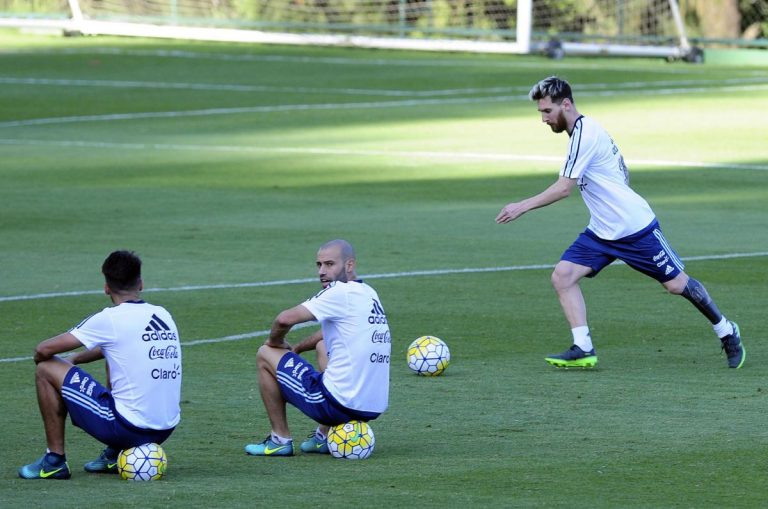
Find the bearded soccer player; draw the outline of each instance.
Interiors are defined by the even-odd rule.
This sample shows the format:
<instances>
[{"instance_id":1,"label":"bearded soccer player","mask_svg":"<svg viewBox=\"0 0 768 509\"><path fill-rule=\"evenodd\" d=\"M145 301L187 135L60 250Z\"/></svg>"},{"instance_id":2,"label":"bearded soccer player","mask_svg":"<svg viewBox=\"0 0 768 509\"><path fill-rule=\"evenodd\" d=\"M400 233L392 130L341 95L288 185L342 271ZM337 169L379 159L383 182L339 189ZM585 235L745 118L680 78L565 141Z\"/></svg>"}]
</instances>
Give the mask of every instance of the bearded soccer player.
<instances>
[{"instance_id":1,"label":"bearded soccer player","mask_svg":"<svg viewBox=\"0 0 768 509\"><path fill-rule=\"evenodd\" d=\"M594 367L598 361L587 321L586 305L579 284L583 277L592 278L617 258L634 269L656 280L671 294L681 295L695 306L709 321L720 340L730 368L741 368L745 359L745 351L741 342L739 327L723 315L702 284L684 272L684 266L664 236L658 221L648 202L629 186L629 172L621 153L611 137L596 121L578 113L570 86L566 81L553 76L538 82L529 93L529 98L537 103L542 120L556 133L566 132L570 138L567 158L557 181L539 194L505 205L495 219L500 224L512 222L528 211L550 205L569 196L577 186L590 212L589 225L564 253L555 268L551 279L572 332L573 345L563 353L550 355L544 359L550 364L559 367Z\"/></svg>"},{"instance_id":2,"label":"bearded soccer player","mask_svg":"<svg viewBox=\"0 0 768 509\"><path fill-rule=\"evenodd\" d=\"M318 424L315 431L300 446L301 452L329 454L326 439L329 427L354 420L369 421L378 418L388 405L391 338L386 315L377 292L356 275L356 257L353 247L346 240L336 239L323 244L317 252L316 264L323 289L313 297L296 306L280 312L273 322L269 338L259 349L257 355L257 370L261 397L271 425L270 434L260 443L245 445L245 453L254 456L290 456L294 454L293 441L286 417L286 404L290 403ZM320 322L321 329L293 347L284 339L294 325L311 321ZM317 369L298 354L304 350L317 349Z\"/></svg>"}]
</instances>

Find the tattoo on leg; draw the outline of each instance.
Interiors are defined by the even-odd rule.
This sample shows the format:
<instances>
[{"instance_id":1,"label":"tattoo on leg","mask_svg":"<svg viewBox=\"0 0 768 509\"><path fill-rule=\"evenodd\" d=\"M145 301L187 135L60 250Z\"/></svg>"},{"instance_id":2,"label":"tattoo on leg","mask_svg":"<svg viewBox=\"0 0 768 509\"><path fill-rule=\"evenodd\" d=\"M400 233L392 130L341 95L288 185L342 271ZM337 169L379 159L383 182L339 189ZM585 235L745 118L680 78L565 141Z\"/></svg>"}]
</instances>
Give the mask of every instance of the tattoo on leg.
<instances>
[{"instance_id":1,"label":"tattoo on leg","mask_svg":"<svg viewBox=\"0 0 768 509\"><path fill-rule=\"evenodd\" d=\"M691 302L701 313L705 315L712 324L717 324L722 318L722 314L709 295L705 287L700 282L690 277L681 295Z\"/></svg>"}]
</instances>

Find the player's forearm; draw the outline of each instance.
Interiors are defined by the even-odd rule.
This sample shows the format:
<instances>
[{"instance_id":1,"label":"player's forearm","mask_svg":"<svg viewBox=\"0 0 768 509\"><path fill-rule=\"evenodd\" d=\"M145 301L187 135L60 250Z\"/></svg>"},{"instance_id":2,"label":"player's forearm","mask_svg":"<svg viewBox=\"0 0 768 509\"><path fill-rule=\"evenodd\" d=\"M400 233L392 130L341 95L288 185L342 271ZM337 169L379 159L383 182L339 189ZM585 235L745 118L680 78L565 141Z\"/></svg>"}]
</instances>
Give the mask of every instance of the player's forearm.
<instances>
[{"instance_id":1,"label":"player's forearm","mask_svg":"<svg viewBox=\"0 0 768 509\"><path fill-rule=\"evenodd\" d=\"M306 338L296 345L295 345L293 349L295 353L300 353L306 351L312 350L316 348L317 343L323 339L322 332L323 331L319 330L314 333Z\"/></svg>"},{"instance_id":2,"label":"player's forearm","mask_svg":"<svg viewBox=\"0 0 768 509\"><path fill-rule=\"evenodd\" d=\"M43 362L51 359L58 354L70 351L82 346L82 344L73 336L69 333L64 333L41 342L36 347L33 357L35 363Z\"/></svg>"},{"instance_id":3,"label":"player's forearm","mask_svg":"<svg viewBox=\"0 0 768 509\"><path fill-rule=\"evenodd\" d=\"M559 180L540 193L523 201L522 203L526 211L532 210L546 206L568 197L571 192L571 187L565 182Z\"/></svg>"},{"instance_id":4,"label":"player's forearm","mask_svg":"<svg viewBox=\"0 0 768 509\"><path fill-rule=\"evenodd\" d=\"M99 346L93 349L75 353L68 358L73 364L84 364L92 362L104 358L103 352Z\"/></svg>"},{"instance_id":5,"label":"player's forearm","mask_svg":"<svg viewBox=\"0 0 768 509\"><path fill-rule=\"evenodd\" d=\"M284 310L277 316L273 322L269 338L266 342L267 345L278 348L291 348L285 340L286 335L294 325L312 320L314 320L314 316L310 313L308 309L301 305L299 305L290 309Z\"/></svg>"},{"instance_id":6,"label":"player's forearm","mask_svg":"<svg viewBox=\"0 0 768 509\"><path fill-rule=\"evenodd\" d=\"M280 321L278 317L273 323L270 332L270 334L265 344L277 348L286 347L286 343L285 338L292 325Z\"/></svg>"}]
</instances>

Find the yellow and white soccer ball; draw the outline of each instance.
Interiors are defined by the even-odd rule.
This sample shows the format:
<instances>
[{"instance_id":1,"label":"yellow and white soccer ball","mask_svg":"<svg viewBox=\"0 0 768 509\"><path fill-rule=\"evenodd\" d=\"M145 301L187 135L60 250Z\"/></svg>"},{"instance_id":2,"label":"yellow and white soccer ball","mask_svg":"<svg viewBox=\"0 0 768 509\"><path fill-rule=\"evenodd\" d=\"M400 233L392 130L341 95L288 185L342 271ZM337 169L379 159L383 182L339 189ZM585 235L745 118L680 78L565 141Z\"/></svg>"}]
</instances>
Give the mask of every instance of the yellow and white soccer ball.
<instances>
[{"instance_id":1,"label":"yellow and white soccer ball","mask_svg":"<svg viewBox=\"0 0 768 509\"><path fill-rule=\"evenodd\" d=\"M118 471L122 479L133 481L150 481L160 479L164 474L167 468L167 457L163 448L158 443L147 443L141 445L129 448L121 451L118 457L117 464Z\"/></svg>"},{"instance_id":2,"label":"yellow and white soccer ball","mask_svg":"<svg viewBox=\"0 0 768 509\"><path fill-rule=\"evenodd\" d=\"M427 335L418 338L411 343L407 352L407 357L408 367L417 374L424 376L437 376L442 374L448 366L450 362L450 352L446 343L437 337Z\"/></svg>"},{"instance_id":3,"label":"yellow and white soccer ball","mask_svg":"<svg viewBox=\"0 0 768 509\"><path fill-rule=\"evenodd\" d=\"M327 444L331 455L336 458L351 459L364 459L369 457L373 453L375 442L375 437L371 426L365 422L354 420L346 423L331 427L327 437Z\"/></svg>"}]
</instances>

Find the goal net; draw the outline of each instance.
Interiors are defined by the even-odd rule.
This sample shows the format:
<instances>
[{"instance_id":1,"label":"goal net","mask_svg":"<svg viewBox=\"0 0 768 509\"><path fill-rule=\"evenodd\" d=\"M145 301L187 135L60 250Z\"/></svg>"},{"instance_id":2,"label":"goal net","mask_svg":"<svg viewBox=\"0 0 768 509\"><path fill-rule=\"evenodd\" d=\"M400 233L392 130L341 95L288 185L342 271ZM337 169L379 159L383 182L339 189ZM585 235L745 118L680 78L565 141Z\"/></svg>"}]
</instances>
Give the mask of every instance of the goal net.
<instances>
[{"instance_id":1,"label":"goal net","mask_svg":"<svg viewBox=\"0 0 768 509\"><path fill-rule=\"evenodd\" d=\"M686 29L683 21L685 13L680 10L677 0L576 0L564 2L533 2L533 34L540 41L536 47L541 48L541 43L546 44L545 50L551 57L560 58L567 54L641 56L660 56L672 59L680 58L699 63L703 57L701 50L691 46L686 35Z\"/></svg>"},{"instance_id":2,"label":"goal net","mask_svg":"<svg viewBox=\"0 0 768 509\"><path fill-rule=\"evenodd\" d=\"M692 52L684 31L677 0L34 0L39 10L47 4L69 13L68 19L62 21L59 15L50 18L65 30L75 33L291 44L339 45L384 48L512 53L544 52L556 58L572 54L601 54L684 57ZM0 0L0 9L7 18L9 6L29 4L18 0ZM38 12L25 18L34 21L42 15Z\"/></svg>"}]
</instances>

